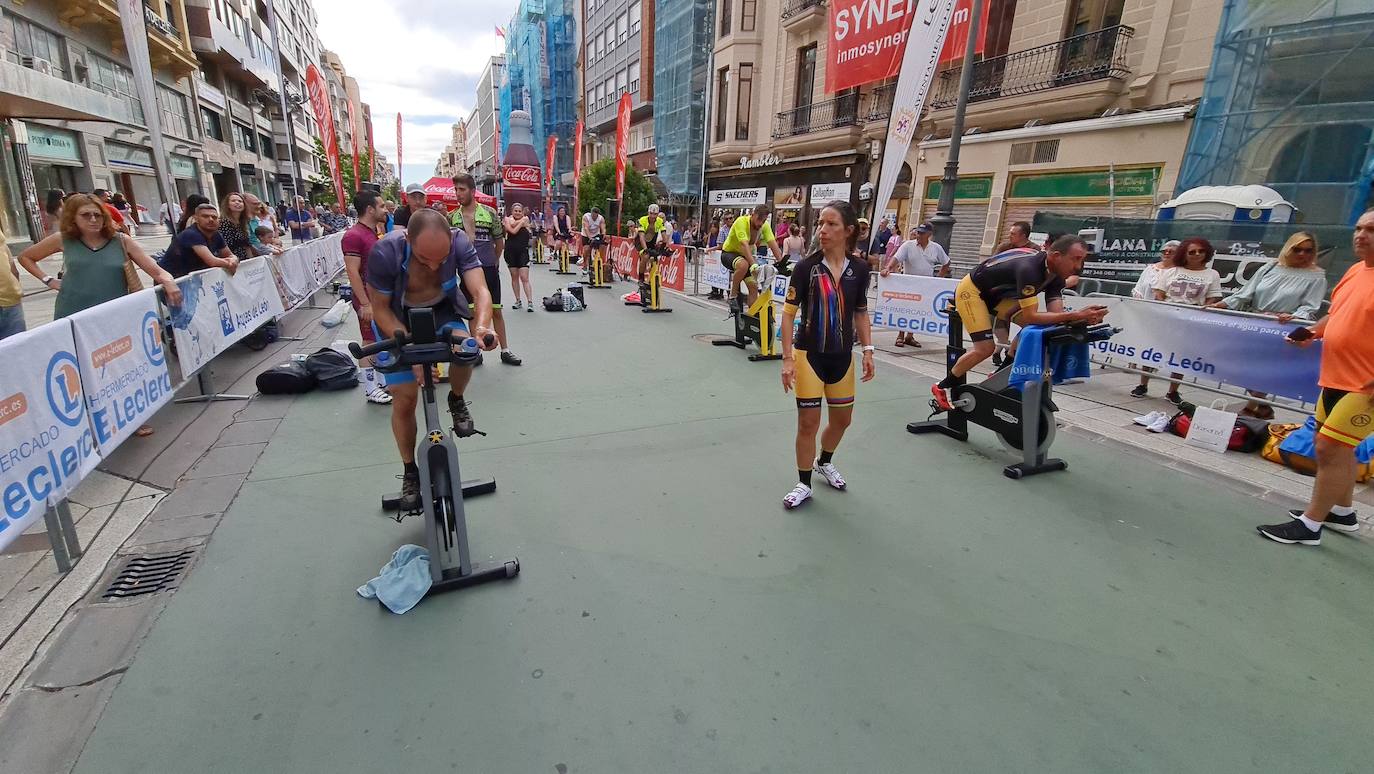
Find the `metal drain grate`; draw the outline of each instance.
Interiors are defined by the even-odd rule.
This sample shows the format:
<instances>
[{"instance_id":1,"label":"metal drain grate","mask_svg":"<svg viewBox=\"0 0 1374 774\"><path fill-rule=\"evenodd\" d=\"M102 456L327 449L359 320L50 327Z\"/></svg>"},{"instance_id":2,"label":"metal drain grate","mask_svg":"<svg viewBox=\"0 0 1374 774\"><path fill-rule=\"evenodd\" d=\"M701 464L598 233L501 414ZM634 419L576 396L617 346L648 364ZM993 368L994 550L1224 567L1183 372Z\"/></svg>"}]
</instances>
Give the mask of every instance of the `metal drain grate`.
<instances>
[{"instance_id":1,"label":"metal drain grate","mask_svg":"<svg viewBox=\"0 0 1374 774\"><path fill-rule=\"evenodd\" d=\"M101 600L116 600L175 589L181 573L185 569L194 553L194 549L186 549L178 552L130 557L101 596Z\"/></svg>"}]
</instances>

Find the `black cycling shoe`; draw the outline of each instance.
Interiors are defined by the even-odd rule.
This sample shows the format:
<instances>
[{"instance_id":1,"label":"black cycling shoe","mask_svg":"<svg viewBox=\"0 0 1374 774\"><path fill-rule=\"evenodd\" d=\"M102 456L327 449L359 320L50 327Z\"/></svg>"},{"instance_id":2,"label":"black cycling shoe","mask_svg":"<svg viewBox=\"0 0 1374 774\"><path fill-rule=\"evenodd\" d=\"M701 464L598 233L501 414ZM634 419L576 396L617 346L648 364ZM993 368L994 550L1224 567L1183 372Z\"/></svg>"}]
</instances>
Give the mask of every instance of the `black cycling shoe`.
<instances>
[{"instance_id":1,"label":"black cycling shoe","mask_svg":"<svg viewBox=\"0 0 1374 774\"><path fill-rule=\"evenodd\" d=\"M450 392L448 398L448 407L453 423L452 431L456 437L462 438L471 436L480 432L475 429L475 423L465 400Z\"/></svg>"},{"instance_id":2,"label":"black cycling shoe","mask_svg":"<svg viewBox=\"0 0 1374 774\"><path fill-rule=\"evenodd\" d=\"M414 472L405 471L401 477L402 483L398 504L399 510L403 512L416 511L420 509L420 486L418 467Z\"/></svg>"},{"instance_id":3,"label":"black cycling shoe","mask_svg":"<svg viewBox=\"0 0 1374 774\"><path fill-rule=\"evenodd\" d=\"M1301 521L1295 519L1281 524L1256 527L1262 536L1279 543L1316 546L1321 544L1321 530L1312 531Z\"/></svg>"},{"instance_id":4,"label":"black cycling shoe","mask_svg":"<svg viewBox=\"0 0 1374 774\"><path fill-rule=\"evenodd\" d=\"M519 366L524 362L510 350L503 350L500 354L500 358L501 362L508 365Z\"/></svg>"}]
</instances>

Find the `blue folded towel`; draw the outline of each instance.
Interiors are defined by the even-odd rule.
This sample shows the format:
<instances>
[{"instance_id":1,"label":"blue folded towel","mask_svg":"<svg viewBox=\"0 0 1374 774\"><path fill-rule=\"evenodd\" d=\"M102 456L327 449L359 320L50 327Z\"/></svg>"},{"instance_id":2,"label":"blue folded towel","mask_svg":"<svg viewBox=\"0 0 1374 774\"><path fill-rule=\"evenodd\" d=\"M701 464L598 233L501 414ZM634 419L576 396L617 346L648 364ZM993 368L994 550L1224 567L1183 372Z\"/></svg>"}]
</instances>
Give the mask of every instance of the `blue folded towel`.
<instances>
[{"instance_id":1,"label":"blue folded towel","mask_svg":"<svg viewBox=\"0 0 1374 774\"><path fill-rule=\"evenodd\" d=\"M379 575L357 589L357 594L366 599L377 599L395 614L403 614L415 606L427 593L432 585L429 556L426 549L416 545L407 544L397 549L390 560L380 571Z\"/></svg>"},{"instance_id":2,"label":"blue folded towel","mask_svg":"<svg viewBox=\"0 0 1374 774\"><path fill-rule=\"evenodd\" d=\"M1044 366L1041 355L1043 348L1043 336L1047 326L1032 325L1022 329L1019 335L1016 353L1009 378L1009 385L1021 389L1028 383L1042 379ZM1053 384L1059 384L1068 379L1084 379L1090 377L1091 369L1089 349L1087 343L1075 343L1067 345L1051 345L1048 359L1051 367Z\"/></svg>"}]
</instances>

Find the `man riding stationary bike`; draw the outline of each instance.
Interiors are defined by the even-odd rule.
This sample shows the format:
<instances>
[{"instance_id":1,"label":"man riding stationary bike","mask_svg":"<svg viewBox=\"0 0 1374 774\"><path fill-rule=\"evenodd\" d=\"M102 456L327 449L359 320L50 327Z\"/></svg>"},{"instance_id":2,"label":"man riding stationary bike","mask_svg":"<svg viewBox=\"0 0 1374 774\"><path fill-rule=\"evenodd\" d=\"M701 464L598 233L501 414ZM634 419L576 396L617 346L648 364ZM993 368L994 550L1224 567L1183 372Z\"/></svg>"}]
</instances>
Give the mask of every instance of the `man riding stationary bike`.
<instances>
[{"instance_id":1,"label":"man riding stationary bike","mask_svg":"<svg viewBox=\"0 0 1374 774\"><path fill-rule=\"evenodd\" d=\"M486 344L486 337L492 330L492 301L477 250L462 229L451 232L443 214L424 208L413 213L405 230L397 229L383 237L372 250L367 265L368 294L373 306L373 328L379 341L406 329L411 308L431 307L439 334L449 336L454 346L454 360L450 368L448 405L455 437L466 437L478 432L462 394L471 376L470 362L460 358L459 344L472 335L488 350L501 343L494 337ZM381 352L376 363L392 396L391 428L403 463L400 509L413 511L419 508L420 476L414 457L417 439L418 369L389 370ZM470 334L468 320L473 321Z\"/></svg>"},{"instance_id":2,"label":"man riding stationary bike","mask_svg":"<svg viewBox=\"0 0 1374 774\"><path fill-rule=\"evenodd\" d=\"M766 244L775 257L775 267L784 266L784 255L778 244L768 221L771 214L771 206L760 203L749 215L737 217L729 230L722 247L721 264L731 271L730 310L736 313L742 312L737 295L741 281L747 283L747 297L743 309L751 308L757 300L760 288L755 272L750 269L756 265L754 255L759 244Z\"/></svg>"},{"instance_id":3,"label":"man riding stationary bike","mask_svg":"<svg viewBox=\"0 0 1374 774\"><path fill-rule=\"evenodd\" d=\"M1101 323L1107 311L1103 306L1092 306L1075 311L1064 311L1062 296L1066 280L1080 273L1087 255L1087 245L1083 239L1069 235L1055 240L1046 251L1029 252L1016 248L994 255L963 278L956 287L954 305L972 342L972 347L955 362L946 378L931 387L936 406L945 412L953 409L950 391L967 373L994 354L993 318L1013 321L1022 326L1086 322L1091 325ZM1047 311L1040 311L1038 295L1045 294Z\"/></svg>"}]
</instances>

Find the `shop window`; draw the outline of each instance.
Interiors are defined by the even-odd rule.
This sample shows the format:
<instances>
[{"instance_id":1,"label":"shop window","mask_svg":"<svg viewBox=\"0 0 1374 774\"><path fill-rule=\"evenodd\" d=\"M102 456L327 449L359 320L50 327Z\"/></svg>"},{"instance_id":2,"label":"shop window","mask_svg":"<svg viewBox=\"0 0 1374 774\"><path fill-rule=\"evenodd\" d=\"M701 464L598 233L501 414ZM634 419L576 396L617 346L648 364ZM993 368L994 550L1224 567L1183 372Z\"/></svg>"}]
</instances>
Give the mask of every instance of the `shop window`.
<instances>
[{"instance_id":1,"label":"shop window","mask_svg":"<svg viewBox=\"0 0 1374 774\"><path fill-rule=\"evenodd\" d=\"M715 105L717 112L715 119L715 142L724 142L726 138L728 93L729 67L718 70Z\"/></svg>"},{"instance_id":2,"label":"shop window","mask_svg":"<svg viewBox=\"0 0 1374 774\"><path fill-rule=\"evenodd\" d=\"M752 92L752 63L743 63L739 65L738 84L736 92L736 118L735 141L749 141Z\"/></svg>"}]
</instances>

